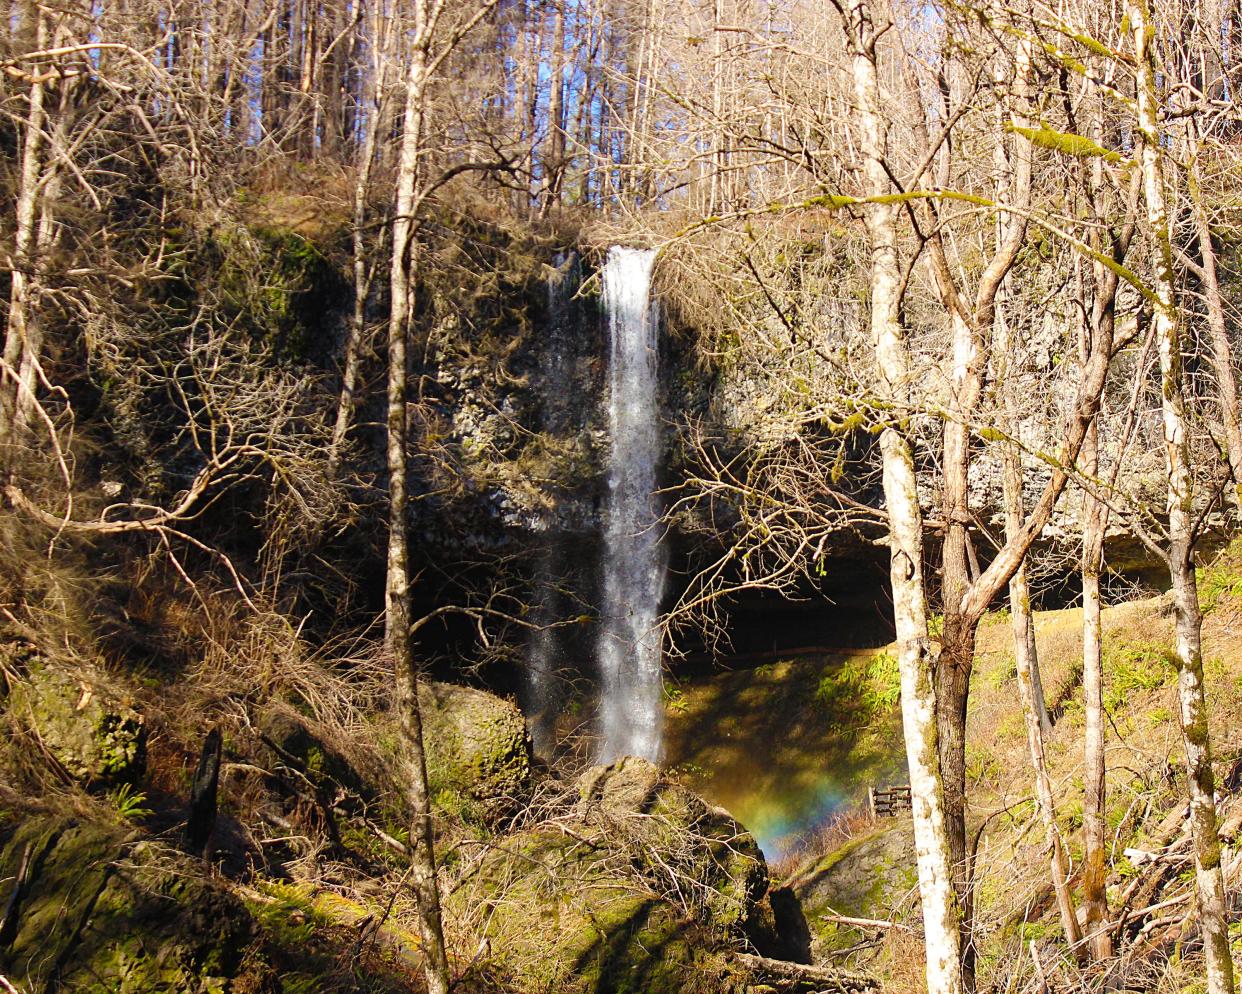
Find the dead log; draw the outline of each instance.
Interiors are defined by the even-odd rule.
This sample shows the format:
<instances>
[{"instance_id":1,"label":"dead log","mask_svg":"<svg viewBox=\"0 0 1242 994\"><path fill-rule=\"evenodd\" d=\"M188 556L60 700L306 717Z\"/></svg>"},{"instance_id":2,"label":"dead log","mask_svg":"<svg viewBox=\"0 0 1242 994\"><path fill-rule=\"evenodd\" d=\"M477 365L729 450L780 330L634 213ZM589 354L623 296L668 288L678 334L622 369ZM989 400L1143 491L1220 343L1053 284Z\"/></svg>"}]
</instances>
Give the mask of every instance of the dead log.
<instances>
[{"instance_id":1,"label":"dead log","mask_svg":"<svg viewBox=\"0 0 1242 994\"><path fill-rule=\"evenodd\" d=\"M750 976L752 983L768 985L781 994L818 994L825 991L834 994L878 994L880 988L876 979L864 974L830 968L805 965L751 954L737 953L732 956L737 966Z\"/></svg>"}]
</instances>

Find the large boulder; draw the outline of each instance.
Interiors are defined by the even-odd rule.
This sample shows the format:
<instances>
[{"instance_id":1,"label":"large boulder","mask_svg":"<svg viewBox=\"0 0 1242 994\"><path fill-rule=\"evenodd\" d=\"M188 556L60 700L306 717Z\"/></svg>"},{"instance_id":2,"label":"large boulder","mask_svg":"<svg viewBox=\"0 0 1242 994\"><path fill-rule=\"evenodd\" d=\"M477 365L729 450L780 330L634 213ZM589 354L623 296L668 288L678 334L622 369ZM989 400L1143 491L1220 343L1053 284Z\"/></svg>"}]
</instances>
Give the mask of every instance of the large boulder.
<instances>
[{"instance_id":1,"label":"large boulder","mask_svg":"<svg viewBox=\"0 0 1242 994\"><path fill-rule=\"evenodd\" d=\"M817 961L830 952L854 945L864 937L863 932L828 915L901 921L908 917L917 923L919 912L917 896L917 869L912 826L907 818L882 822L873 831L853 837L832 852L799 870L789 883L805 910L812 937L812 951Z\"/></svg>"},{"instance_id":2,"label":"large boulder","mask_svg":"<svg viewBox=\"0 0 1242 994\"><path fill-rule=\"evenodd\" d=\"M0 875L11 882L5 887L6 903L12 886L19 886L5 934L0 936L0 970L23 989L51 992L119 992L123 994L216 994L279 991L278 980L257 955L246 956L258 937L253 921L243 904L222 885L204 876L188 857L150 843L130 843L120 827L65 818L31 817L18 826L0 855Z\"/></svg>"},{"instance_id":3,"label":"large boulder","mask_svg":"<svg viewBox=\"0 0 1242 994\"><path fill-rule=\"evenodd\" d=\"M579 817L603 831L615 846L631 849L649 874L683 896L685 903L706 925L730 939L747 938L766 953L776 940L774 914L765 898L770 884L766 862L754 838L725 809L712 806L687 788L663 779L657 767L643 758L626 757L611 765L591 768L578 779Z\"/></svg>"},{"instance_id":4,"label":"large boulder","mask_svg":"<svg viewBox=\"0 0 1242 994\"><path fill-rule=\"evenodd\" d=\"M483 691L447 683L424 682L418 687L427 754L428 777L434 804L471 820L493 823L514 812L530 791L532 770L532 749L523 714L515 704Z\"/></svg>"},{"instance_id":5,"label":"large boulder","mask_svg":"<svg viewBox=\"0 0 1242 994\"><path fill-rule=\"evenodd\" d=\"M505 980L515 989L537 994L717 994L728 989L730 971L722 941L631 876L624 855L573 830L545 829L529 830L506 838L503 845L488 848L476 868L452 892L447 907L453 918L479 921L486 945L498 959Z\"/></svg>"},{"instance_id":6,"label":"large boulder","mask_svg":"<svg viewBox=\"0 0 1242 994\"><path fill-rule=\"evenodd\" d=\"M770 956L807 962L809 937L796 898L783 888L770 893L767 865L752 837L729 814L668 779L649 761L628 757L608 766L590 768L577 779L568 807L547 822L479 845L477 857L464 860L462 877L446 892L449 916L481 933L480 955L516 990L565 994L751 994L803 994L827 989L849 991L872 989L869 979L821 972Z\"/></svg>"},{"instance_id":7,"label":"large boulder","mask_svg":"<svg viewBox=\"0 0 1242 994\"><path fill-rule=\"evenodd\" d=\"M281 760L296 766L317 788L323 788L327 782L347 790L368 801L375 795L375 786L353 760L334 745L305 718L285 702L277 701L270 704L256 717L255 726L261 741Z\"/></svg>"},{"instance_id":8,"label":"large boulder","mask_svg":"<svg viewBox=\"0 0 1242 994\"><path fill-rule=\"evenodd\" d=\"M66 672L32 653L24 660L25 678L11 682L7 706L18 721L28 725L48 754L75 780L88 785L105 785L137 781L144 772L146 756L146 732L143 716L110 688L107 682L95 674Z\"/></svg>"}]
</instances>

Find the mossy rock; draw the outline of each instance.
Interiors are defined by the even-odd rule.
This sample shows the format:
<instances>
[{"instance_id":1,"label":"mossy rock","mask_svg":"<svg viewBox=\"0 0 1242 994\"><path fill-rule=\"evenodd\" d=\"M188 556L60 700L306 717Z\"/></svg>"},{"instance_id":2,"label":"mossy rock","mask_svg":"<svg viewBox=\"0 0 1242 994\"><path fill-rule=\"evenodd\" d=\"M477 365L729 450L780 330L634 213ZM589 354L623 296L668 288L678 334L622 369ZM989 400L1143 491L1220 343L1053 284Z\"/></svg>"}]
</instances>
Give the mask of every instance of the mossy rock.
<instances>
[{"instance_id":1,"label":"mossy rock","mask_svg":"<svg viewBox=\"0 0 1242 994\"><path fill-rule=\"evenodd\" d=\"M764 953L787 947L777 935L776 916L764 899L770 885L766 862L754 838L725 809L712 806L686 787L664 780L654 763L635 757L626 757L609 766L591 768L578 779L579 816L644 854L645 869L657 878L670 871L692 882L693 903L704 925L730 939L748 938ZM790 911L787 901L782 911Z\"/></svg>"},{"instance_id":2,"label":"mossy rock","mask_svg":"<svg viewBox=\"0 0 1242 994\"><path fill-rule=\"evenodd\" d=\"M485 921L487 943L516 988L532 994L718 994L729 989L730 970L722 942L661 898L637 884L615 852L574 835L553 831L530 831L510 837L489 852L476 871L449 897L449 914L477 916Z\"/></svg>"},{"instance_id":3,"label":"mossy rock","mask_svg":"<svg viewBox=\"0 0 1242 994\"><path fill-rule=\"evenodd\" d=\"M805 911L812 937L812 950L817 959L821 953L855 945L863 934L851 927L824 920L823 915L830 910L843 915L867 918L900 920L899 909L918 917L917 870L912 826L907 819L898 819L881 825L871 832L849 840L833 852L800 870L790 882L790 888L797 894Z\"/></svg>"},{"instance_id":4,"label":"mossy rock","mask_svg":"<svg viewBox=\"0 0 1242 994\"><path fill-rule=\"evenodd\" d=\"M26 659L26 679L12 683L8 700L10 712L35 732L44 748L71 777L86 785L104 785L138 781L144 772L146 757L146 730L143 716L112 692L102 681L88 675L70 675L37 656Z\"/></svg>"},{"instance_id":5,"label":"mossy rock","mask_svg":"<svg viewBox=\"0 0 1242 994\"><path fill-rule=\"evenodd\" d=\"M306 720L285 703L275 702L262 712L255 724L261 738L284 761L292 760L318 787L327 779L369 801L376 795L376 789L345 755L326 741Z\"/></svg>"},{"instance_id":6,"label":"mossy rock","mask_svg":"<svg viewBox=\"0 0 1242 994\"><path fill-rule=\"evenodd\" d=\"M129 843L120 827L49 817L26 820L12 835L0 856L0 876L14 879L25 856L28 861L27 877L17 905L16 929L0 943L0 969L25 990L93 994L263 994L280 989L275 977L257 952L252 918L238 899L223 886L203 876L197 864L181 854L147 843Z\"/></svg>"},{"instance_id":7,"label":"mossy rock","mask_svg":"<svg viewBox=\"0 0 1242 994\"><path fill-rule=\"evenodd\" d=\"M532 749L524 717L515 704L483 691L445 683L425 682L419 686L430 788L438 807L453 808L468 820L494 823L515 811L530 790Z\"/></svg>"}]
</instances>

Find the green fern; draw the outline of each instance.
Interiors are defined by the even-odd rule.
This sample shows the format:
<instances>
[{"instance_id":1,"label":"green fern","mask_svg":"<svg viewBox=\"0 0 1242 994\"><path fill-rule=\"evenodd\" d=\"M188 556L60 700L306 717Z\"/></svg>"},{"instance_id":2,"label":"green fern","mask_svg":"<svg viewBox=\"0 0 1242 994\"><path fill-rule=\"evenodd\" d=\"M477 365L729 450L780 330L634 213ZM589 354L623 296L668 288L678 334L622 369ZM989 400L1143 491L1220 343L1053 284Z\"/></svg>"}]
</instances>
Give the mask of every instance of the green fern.
<instances>
[{"instance_id":1,"label":"green fern","mask_svg":"<svg viewBox=\"0 0 1242 994\"><path fill-rule=\"evenodd\" d=\"M124 821L140 820L149 816L153 813L152 809L144 806L147 800L146 793L135 790L131 784L126 783L109 792L108 797L119 817Z\"/></svg>"}]
</instances>

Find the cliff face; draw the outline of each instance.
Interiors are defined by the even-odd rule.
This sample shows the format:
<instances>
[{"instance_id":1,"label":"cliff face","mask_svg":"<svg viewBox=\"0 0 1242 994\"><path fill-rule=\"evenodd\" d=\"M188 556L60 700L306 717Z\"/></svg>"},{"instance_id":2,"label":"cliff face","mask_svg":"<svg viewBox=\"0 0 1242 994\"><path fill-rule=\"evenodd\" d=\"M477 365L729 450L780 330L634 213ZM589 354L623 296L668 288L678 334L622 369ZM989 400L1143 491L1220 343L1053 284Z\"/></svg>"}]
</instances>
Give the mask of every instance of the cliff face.
<instances>
[{"instance_id":1,"label":"cliff face","mask_svg":"<svg viewBox=\"0 0 1242 994\"><path fill-rule=\"evenodd\" d=\"M311 626L359 622L379 611L383 555L382 328L388 300L379 264L362 308L365 330L352 425L342 450L328 456L354 300L346 212L320 209L322 190L238 195L169 235L185 263L175 276L92 317L84 356L57 356L76 403L74 508L85 518L113 512L118 501L165 506L194 486L224 438L242 438L259 453L208 498L186 528L193 539L228 557L253 589L274 581L289 608L311 613ZM427 630L428 653L471 659L523 652L529 636L513 620L532 607L566 620L589 619L596 610L602 509L606 489L608 341L598 295L599 248L572 249L580 234L504 217L476 205L440 207L424 227L426 262L419 287L410 407L414 501L410 521L416 568L441 580L415 585L420 612L489 603L495 608L485 647L455 611ZM775 262L788 267L766 296L745 280L724 288L672 245L656 265L655 288L664 305L660 388L667 449L659 475L670 514L670 608L702 567L721 562L720 583L740 587L790 566L781 582L814 605L853 596L854 576L867 576L866 604L882 601L880 496L868 407L868 360L857 271L832 239L781 247ZM1001 522L997 443L980 437L972 474L976 549L984 562ZM1043 538L1048 557L1072 558L1079 497L1071 493ZM933 522L939 512L933 459L940 423L923 414L923 504ZM1129 487L1158 498L1159 468L1149 460L1128 463ZM34 472L20 482L44 508L57 505L61 481ZM1052 448L1055 428L1031 418L1018 427L1032 453ZM1028 348L1031 375L1055 366L1051 330ZM1147 557L1119 532L1112 547L1116 564L1141 569ZM741 629L769 603L744 591L732 602ZM591 652L588 626L578 625L565 652L584 659ZM1033 460L1025 496L1032 502L1047 475ZM728 552L739 539L753 548L745 560ZM109 550L100 569L124 569ZM730 626L708 618L706 638ZM942 383L945 370L927 369L928 382ZM918 334L935 334L932 317Z\"/></svg>"}]
</instances>

